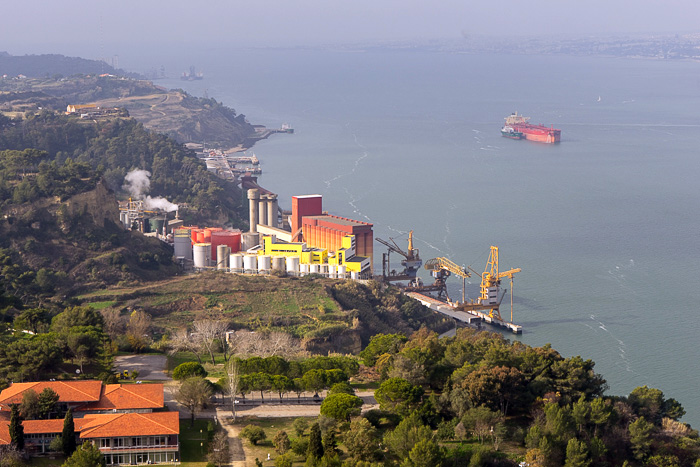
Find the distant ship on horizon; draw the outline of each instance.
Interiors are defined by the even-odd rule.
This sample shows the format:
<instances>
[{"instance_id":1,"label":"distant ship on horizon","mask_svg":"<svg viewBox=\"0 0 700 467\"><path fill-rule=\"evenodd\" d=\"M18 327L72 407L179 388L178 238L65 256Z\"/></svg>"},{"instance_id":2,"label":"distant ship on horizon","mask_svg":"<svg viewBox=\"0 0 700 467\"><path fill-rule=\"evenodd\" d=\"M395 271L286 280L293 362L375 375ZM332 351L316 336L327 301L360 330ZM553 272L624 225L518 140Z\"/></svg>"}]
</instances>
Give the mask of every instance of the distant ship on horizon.
<instances>
[{"instance_id":1,"label":"distant ship on horizon","mask_svg":"<svg viewBox=\"0 0 700 467\"><path fill-rule=\"evenodd\" d=\"M186 81L202 80L203 78L203 73L201 72L196 72L194 66L190 66L189 71L189 73L185 72L184 71L181 77L181 80Z\"/></svg>"}]
</instances>

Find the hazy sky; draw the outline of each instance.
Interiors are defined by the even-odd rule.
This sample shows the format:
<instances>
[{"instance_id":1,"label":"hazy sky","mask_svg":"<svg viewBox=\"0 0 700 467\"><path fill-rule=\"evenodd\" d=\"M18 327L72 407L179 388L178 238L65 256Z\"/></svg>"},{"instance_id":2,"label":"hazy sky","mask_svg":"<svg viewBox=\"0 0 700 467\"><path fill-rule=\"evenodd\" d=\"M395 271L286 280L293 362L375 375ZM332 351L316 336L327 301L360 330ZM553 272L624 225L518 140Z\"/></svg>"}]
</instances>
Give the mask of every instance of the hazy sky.
<instances>
[{"instance_id":1,"label":"hazy sky","mask_svg":"<svg viewBox=\"0 0 700 467\"><path fill-rule=\"evenodd\" d=\"M90 57L119 54L119 47L166 45L177 48L184 45L237 44L248 46L261 45L307 45L389 40L440 38L459 38L466 34L490 35L589 34L649 32L690 32L700 30L700 1L696 0L496 0L403 0L258 0L254 1L222 0L23 0L3 2L0 48L14 54L37 53L60 53Z\"/></svg>"}]
</instances>

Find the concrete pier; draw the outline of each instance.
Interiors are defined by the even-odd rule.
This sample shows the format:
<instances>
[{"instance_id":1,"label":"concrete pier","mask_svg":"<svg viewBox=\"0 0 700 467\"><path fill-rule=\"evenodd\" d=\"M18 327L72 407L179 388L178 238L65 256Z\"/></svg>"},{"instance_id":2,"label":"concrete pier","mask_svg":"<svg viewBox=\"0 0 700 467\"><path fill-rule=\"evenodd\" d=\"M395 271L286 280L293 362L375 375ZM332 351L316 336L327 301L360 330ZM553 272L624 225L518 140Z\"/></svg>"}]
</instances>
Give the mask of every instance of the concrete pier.
<instances>
[{"instance_id":1,"label":"concrete pier","mask_svg":"<svg viewBox=\"0 0 700 467\"><path fill-rule=\"evenodd\" d=\"M405 292L406 295L419 301L426 306L435 311L458 320L467 324L475 326L482 321L492 325L506 328L517 334L522 334L522 326L492 318L489 314L474 310L468 312L466 311L458 310L446 303L429 296L414 292Z\"/></svg>"}]
</instances>

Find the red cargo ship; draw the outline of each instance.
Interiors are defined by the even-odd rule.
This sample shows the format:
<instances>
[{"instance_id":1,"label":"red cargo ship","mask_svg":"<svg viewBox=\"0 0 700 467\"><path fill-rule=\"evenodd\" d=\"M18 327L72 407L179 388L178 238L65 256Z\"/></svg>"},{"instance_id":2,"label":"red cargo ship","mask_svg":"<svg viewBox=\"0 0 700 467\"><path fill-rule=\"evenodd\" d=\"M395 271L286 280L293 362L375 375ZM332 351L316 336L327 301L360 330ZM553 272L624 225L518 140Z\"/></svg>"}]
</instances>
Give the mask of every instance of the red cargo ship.
<instances>
[{"instance_id":1,"label":"red cargo ship","mask_svg":"<svg viewBox=\"0 0 700 467\"><path fill-rule=\"evenodd\" d=\"M528 140L546 143L555 143L560 142L561 134L561 130L541 125L534 125L527 122L531 119L529 117L525 117L515 112L505 119L506 121L506 126L512 127L514 131L522 133L523 137Z\"/></svg>"}]
</instances>

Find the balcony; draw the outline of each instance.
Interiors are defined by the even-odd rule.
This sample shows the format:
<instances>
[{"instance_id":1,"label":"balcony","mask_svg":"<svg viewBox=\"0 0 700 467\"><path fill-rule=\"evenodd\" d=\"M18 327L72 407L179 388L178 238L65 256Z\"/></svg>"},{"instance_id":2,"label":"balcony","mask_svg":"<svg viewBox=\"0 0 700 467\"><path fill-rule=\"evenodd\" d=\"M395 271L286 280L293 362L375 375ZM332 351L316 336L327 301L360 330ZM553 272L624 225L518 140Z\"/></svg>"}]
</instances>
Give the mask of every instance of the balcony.
<instances>
[{"instance_id":1,"label":"balcony","mask_svg":"<svg viewBox=\"0 0 700 467\"><path fill-rule=\"evenodd\" d=\"M179 443L174 445L142 445L128 446L106 447L99 447L100 451L104 454L110 454L119 453L117 454L156 452L179 451L180 447Z\"/></svg>"}]
</instances>

